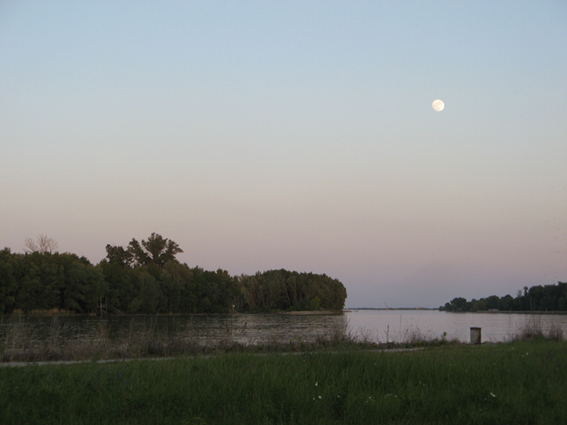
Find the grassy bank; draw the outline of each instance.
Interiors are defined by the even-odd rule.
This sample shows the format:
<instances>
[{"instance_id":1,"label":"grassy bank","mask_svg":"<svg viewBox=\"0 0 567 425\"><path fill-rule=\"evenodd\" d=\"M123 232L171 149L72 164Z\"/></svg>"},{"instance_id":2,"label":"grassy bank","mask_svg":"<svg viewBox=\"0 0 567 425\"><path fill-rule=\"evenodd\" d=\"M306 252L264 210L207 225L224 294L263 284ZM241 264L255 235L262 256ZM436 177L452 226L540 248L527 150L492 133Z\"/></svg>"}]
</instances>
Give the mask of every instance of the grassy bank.
<instances>
[{"instance_id":1,"label":"grassy bank","mask_svg":"<svg viewBox=\"0 0 567 425\"><path fill-rule=\"evenodd\" d=\"M258 355L238 353L209 357L182 358L158 362L144 361L107 364L91 363L67 366L0 368L0 424L56 424L358 424L485 424L489 423L542 424L563 424L567 413L567 344L563 342L536 340L483 346L458 346L448 345L401 353L364 352L281 354Z\"/></svg>"}]
</instances>

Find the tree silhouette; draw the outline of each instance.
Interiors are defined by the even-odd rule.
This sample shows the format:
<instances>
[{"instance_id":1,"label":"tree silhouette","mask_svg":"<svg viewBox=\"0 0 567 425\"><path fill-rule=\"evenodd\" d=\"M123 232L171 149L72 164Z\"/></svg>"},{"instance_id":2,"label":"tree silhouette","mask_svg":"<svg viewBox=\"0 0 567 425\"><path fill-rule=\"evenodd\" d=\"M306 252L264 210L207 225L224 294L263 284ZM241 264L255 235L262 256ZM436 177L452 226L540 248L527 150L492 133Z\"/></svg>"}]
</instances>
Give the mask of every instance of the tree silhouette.
<instances>
[{"instance_id":1,"label":"tree silhouette","mask_svg":"<svg viewBox=\"0 0 567 425\"><path fill-rule=\"evenodd\" d=\"M142 240L140 244L137 240L133 238L128 247L128 251L132 256L133 260L137 266L148 265L153 262L161 267L163 267L168 261L175 260L175 255L184 251L173 241L163 237L153 232L147 240Z\"/></svg>"}]
</instances>

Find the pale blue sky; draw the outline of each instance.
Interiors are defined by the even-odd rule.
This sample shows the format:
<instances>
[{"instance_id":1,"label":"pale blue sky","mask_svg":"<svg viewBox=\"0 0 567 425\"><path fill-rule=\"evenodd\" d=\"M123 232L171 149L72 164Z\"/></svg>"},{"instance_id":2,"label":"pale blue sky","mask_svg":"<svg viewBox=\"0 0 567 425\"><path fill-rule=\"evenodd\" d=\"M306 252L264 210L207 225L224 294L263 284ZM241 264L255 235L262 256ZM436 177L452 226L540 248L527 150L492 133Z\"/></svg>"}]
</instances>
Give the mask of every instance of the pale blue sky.
<instances>
[{"instance_id":1,"label":"pale blue sky","mask_svg":"<svg viewBox=\"0 0 567 425\"><path fill-rule=\"evenodd\" d=\"M474 297L514 294L524 286L552 284L567 279L567 2L558 1L258 1L254 2L72 1L0 1L0 245L21 253L25 238L42 233L57 239L61 250L84 255L97 264L105 255L105 244L126 245L132 238L145 239L152 231L177 241L184 250L179 260L208 269L224 268L234 275L279 268L328 274L341 280L348 290L347 307L419 306L436 307L457 296ZM439 97L446 103L445 111L435 113L430 104Z\"/></svg>"}]
</instances>

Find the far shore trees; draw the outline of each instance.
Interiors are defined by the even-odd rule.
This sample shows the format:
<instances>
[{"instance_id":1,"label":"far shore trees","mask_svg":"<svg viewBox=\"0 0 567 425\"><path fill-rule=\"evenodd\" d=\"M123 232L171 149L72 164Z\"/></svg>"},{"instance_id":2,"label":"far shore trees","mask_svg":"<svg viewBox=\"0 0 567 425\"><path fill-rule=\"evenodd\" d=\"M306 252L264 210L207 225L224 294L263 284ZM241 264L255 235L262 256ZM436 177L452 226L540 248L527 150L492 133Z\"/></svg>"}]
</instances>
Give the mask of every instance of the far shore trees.
<instances>
[{"instance_id":1,"label":"far shore trees","mask_svg":"<svg viewBox=\"0 0 567 425\"><path fill-rule=\"evenodd\" d=\"M478 300L474 299L468 301L464 298L460 297L454 298L439 309L443 311L456 312L497 311L567 311L567 282L558 282L558 285L538 285L530 287L524 287L523 291L518 291L517 295L514 299L511 295L500 297L493 295L486 298L482 298Z\"/></svg>"},{"instance_id":2,"label":"far shore trees","mask_svg":"<svg viewBox=\"0 0 567 425\"><path fill-rule=\"evenodd\" d=\"M242 275L238 279L242 294L237 298L237 305L240 310L262 311L281 310L342 310L347 296L346 289L342 283L325 275L293 272L282 269L266 271L262 273L258 272L253 276Z\"/></svg>"},{"instance_id":3,"label":"far shore trees","mask_svg":"<svg viewBox=\"0 0 567 425\"><path fill-rule=\"evenodd\" d=\"M27 249L24 254L12 253L8 247L0 252L0 315L11 314L16 309L26 314L35 311L55 310L86 314L204 314L227 313L235 311L262 312L278 310L342 310L346 299L346 290L342 283L323 274L301 273L284 270L273 270L249 276L232 276L225 270L207 271L197 266L192 268L176 259L176 255L183 252L177 243L154 232L145 240L132 239L127 247L106 245L107 256L98 265L93 265L84 257L80 257L75 254L57 252L57 242L41 234L36 241L26 240Z\"/></svg>"},{"instance_id":4,"label":"far shore trees","mask_svg":"<svg viewBox=\"0 0 567 425\"><path fill-rule=\"evenodd\" d=\"M101 270L95 267L84 257L79 257L75 254L65 253L34 252L23 254L12 253L7 248L0 252L0 314L11 314L16 308L26 314L36 310L46 310L57 309L82 313L96 312L100 307L101 298L106 291L106 283Z\"/></svg>"}]
</instances>

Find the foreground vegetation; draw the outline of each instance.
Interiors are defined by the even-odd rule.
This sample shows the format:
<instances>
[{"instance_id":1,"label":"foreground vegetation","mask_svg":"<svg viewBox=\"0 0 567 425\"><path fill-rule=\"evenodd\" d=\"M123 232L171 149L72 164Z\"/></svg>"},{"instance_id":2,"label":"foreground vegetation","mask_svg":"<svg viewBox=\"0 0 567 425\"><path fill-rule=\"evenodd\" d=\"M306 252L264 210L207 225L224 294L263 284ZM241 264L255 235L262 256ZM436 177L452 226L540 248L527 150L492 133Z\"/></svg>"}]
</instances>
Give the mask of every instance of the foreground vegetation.
<instances>
[{"instance_id":1,"label":"foreground vegetation","mask_svg":"<svg viewBox=\"0 0 567 425\"><path fill-rule=\"evenodd\" d=\"M212 314L236 311L311 310L343 310L347 294L344 285L339 281L323 274L305 273L283 270L272 270L249 275L231 276L227 270L206 271L199 267L191 267L176 260L176 254L183 252L178 244L153 232L148 239L140 242L133 238L127 247L106 245L107 257L95 266L86 258L70 253L57 253L57 243L41 234L37 242L28 239L26 254L12 253L8 247L0 251L0 316L10 314L17 310L27 314L35 310L56 310L84 314Z\"/></svg>"},{"instance_id":2,"label":"foreground vegetation","mask_svg":"<svg viewBox=\"0 0 567 425\"><path fill-rule=\"evenodd\" d=\"M305 352L295 355L274 354L260 355L237 353L208 357L189 357L170 360L48 366L29 366L22 368L0 368L0 423L7 424L238 424L505 424L561 424L567 415L567 343L541 340L478 346L447 345L409 352Z\"/></svg>"}]
</instances>

